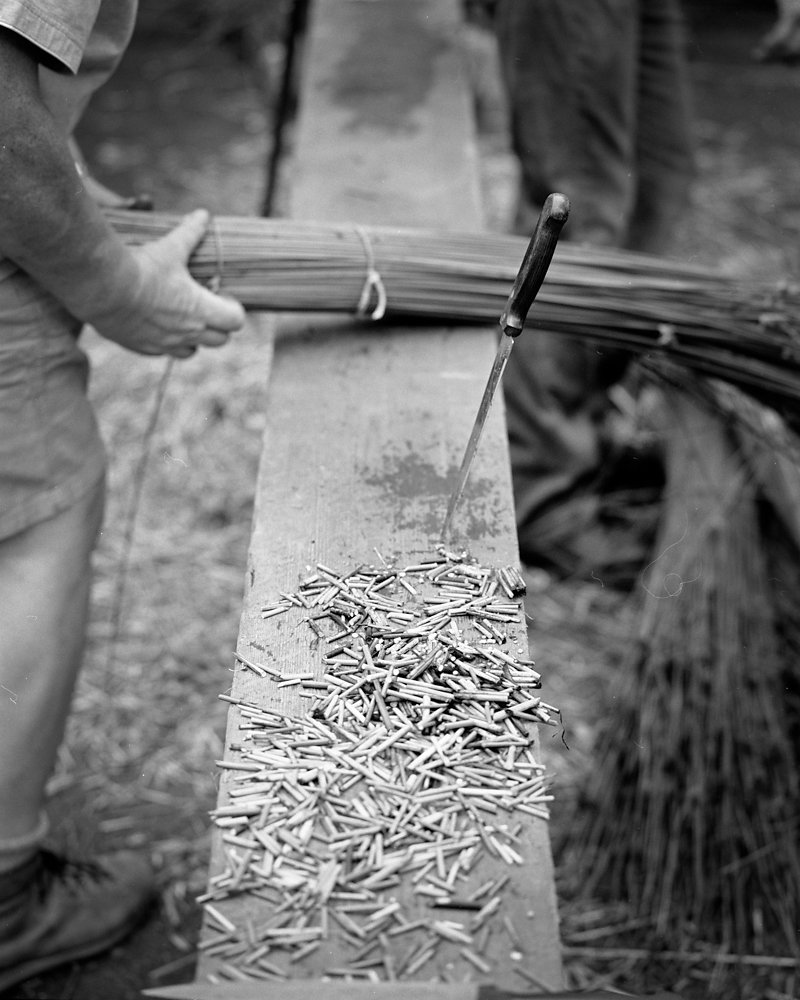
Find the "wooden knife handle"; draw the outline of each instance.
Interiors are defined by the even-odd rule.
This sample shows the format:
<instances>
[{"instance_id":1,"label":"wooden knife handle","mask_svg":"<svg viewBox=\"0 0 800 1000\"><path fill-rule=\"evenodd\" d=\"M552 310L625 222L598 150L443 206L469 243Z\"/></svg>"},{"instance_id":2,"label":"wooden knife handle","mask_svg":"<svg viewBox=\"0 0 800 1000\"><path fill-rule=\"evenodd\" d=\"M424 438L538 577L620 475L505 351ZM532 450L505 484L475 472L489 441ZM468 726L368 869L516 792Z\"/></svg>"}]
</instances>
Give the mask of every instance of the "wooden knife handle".
<instances>
[{"instance_id":1,"label":"wooden knife handle","mask_svg":"<svg viewBox=\"0 0 800 1000\"><path fill-rule=\"evenodd\" d=\"M514 338L521 333L529 310L542 284L553 256L560 233L569 216L569 200L564 194L550 193L544 204L506 305L500 319L500 324L505 334Z\"/></svg>"}]
</instances>

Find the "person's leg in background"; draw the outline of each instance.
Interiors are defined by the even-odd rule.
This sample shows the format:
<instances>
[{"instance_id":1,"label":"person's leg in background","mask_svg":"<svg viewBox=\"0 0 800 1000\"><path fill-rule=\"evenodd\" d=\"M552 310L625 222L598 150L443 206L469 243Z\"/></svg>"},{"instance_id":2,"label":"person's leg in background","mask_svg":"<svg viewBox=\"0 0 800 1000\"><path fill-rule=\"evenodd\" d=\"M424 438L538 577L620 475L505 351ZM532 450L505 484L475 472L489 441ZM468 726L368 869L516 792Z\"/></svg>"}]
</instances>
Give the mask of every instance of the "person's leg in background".
<instances>
[{"instance_id":1,"label":"person's leg in background","mask_svg":"<svg viewBox=\"0 0 800 1000\"><path fill-rule=\"evenodd\" d=\"M641 0L641 34L636 141L637 187L629 234L625 245L629 249L661 254L677 252L682 224L687 216L695 167L692 138L692 117L686 24L679 0Z\"/></svg>"},{"instance_id":2,"label":"person's leg in background","mask_svg":"<svg viewBox=\"0 0 800 1000\"><path fill-rule=\"evenodd\" d=\"M509 100L513 148L520 162L521 186L515 231L530 234L541 206L549 192L558 189L570 197L572 210L565 237L576 242L613 246L624 245L635 199L636 101L639 73L639 0L497 0L496 25L502 70Z\"/></svg>"},{"instance_id":3,"label":"person's leg in background","mask_svg":"<svg viewBox=\"0 0 800 1000\"><path fill-rule=\"evenodd\" d=\"M635 215L657 216L660 224L678 212L674 197L669 200L672 164L660 151L649 161L641 148L660 121L650 119L641 135L642 115L653 115L652 100L641 108L640 87L666 101L673 100L683 54L674 21L665 42L663 21L654 14L646 20L639 0L499 0L497 15L498 38L511 112L513 144L521 165L521 194L516 229L531 232L540 204L551 190L560 190L571 198L572 210L563 237L589 245L625 247L655 226ZM532 328L516 342L504 379L520 551L524 562L551 564L565 572L588 570L598 541L589 537L600 504L595 485L604 472L611 446L604 428L609 410L607 390L625 374L628 355ZM653 180L644 191L641 186L639 160L644 156ZM646 28L648 60L643 70L641 59ZM675 128L687 127L685 118L674 114Z\"/></svg>"},{"instance_id":4,"label":"person's leg in background","mask_svg":"<svg viewBox=\"0 0 800 1000\"><path fill-rule=\"evenodd\" d=\"M134 925L152 897L152 873L146 861L129 855L118 856L113 863L71 863L46 850L45 791L63 735L83 652L90 592L91 558L102 518L104 491L104 454L85 392L88 363L77 345L77 324L19 272L0 281L0 425L3 434L0 443L0 991L54 965L91 954L115 942Z\"/></svg>"},{"instance_id":5,"label":"person's leg in background","mask_svg":"<svg viewBox=\"0 0 800 1000\"><path fill-rule=\"evenodd\" d=\"M562 238L601 247L624 245L635 197L636 113L639 31L638 0L498 0L497 31L510 108L513 147L520 162L520 196L515 229L525 235L532 231L540 206L549 192L559 190L570 198L571 213ZM616 361L616 354L532 326L517 342L503 379L520 548L523 562L558 564L565 572L577 567L569 552L559 552L562 534L573 544L594 518L596 502L590 487L603 463L604 453L600 429L604 413L604 389L619 372L601 370Z\"/></svg>"}]
</instances>

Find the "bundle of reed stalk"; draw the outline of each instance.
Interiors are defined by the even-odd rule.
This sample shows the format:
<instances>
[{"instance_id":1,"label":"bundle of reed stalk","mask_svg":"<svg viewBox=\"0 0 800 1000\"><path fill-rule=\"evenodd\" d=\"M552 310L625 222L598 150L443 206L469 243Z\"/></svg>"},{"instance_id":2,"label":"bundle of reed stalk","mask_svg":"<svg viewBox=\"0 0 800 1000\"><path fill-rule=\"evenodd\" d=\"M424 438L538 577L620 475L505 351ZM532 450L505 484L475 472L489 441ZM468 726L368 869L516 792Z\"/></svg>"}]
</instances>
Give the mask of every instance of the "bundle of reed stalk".
<instances>
[{"instance_id":1,"label":"bundle of reed stalk","mask_svg":"<svg viewBox=\"0 0 800 1000\"><path fill-rule=\"evenodd\" d=\"M494 234L306 223L263 218L217 217L189 263L193 275L202 282L218 279L222 291L237 297L246 307L259 310L344 312L374 318L406 316L444 321L492 323L500 316L527 244L523 238ZM800 399L800 287L744 281L680 261L610 249L584 248L563 244L558 249L530 319L532 324L558 333L619 347L641 355L666 357L700 374L714 376L743 387L791 417ZM128 244L142 244L162 236L179 220L174 215L109 211L113 226Z\"/></svg>"},{"instance_id":2,"label":"bundle of reed stalk","mask_svg":"<svg viewBox=\"0 0 800 1000\"><path fill-rule=\"evenodd\" d=\"M587 878L585 888L608 898L630 901L638 915L651 917L660 940L683 946L687 939L703 940L733 952L763 951L772 942L796 952L796 930L800 906L800 852L797 835L798 778L784 691L786 665L772 588L775 582L759 523L759 485L716 408L703 407L695 398L671 388L666 394L671 430L667 444L668 486L657 549L642 578L645 594L638 643L618 676L614 713L599 736L596 764L588 783L590 821L572 838L573 859Z\"/></svg>"}]
</instances>

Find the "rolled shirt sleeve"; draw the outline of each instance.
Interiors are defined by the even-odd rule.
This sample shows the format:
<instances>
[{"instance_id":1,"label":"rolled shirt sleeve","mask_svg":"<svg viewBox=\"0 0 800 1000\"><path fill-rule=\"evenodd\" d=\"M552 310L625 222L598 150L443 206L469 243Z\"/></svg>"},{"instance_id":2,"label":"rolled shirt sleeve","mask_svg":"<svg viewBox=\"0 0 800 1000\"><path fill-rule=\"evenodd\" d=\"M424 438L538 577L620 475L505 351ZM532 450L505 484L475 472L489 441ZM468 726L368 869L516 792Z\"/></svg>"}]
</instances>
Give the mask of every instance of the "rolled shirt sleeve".
<instances>
[{"instance_id":1,"label":"rolled shirt sleeve","mask_svg":"<svg viewBox=\"0 0 800 1000\"><path fill-rule=\"evenodd\" d=\"M137 0L0 0L0 26L15 32L33 44L41 54L40 80L43 99L66 134L73 130L91 95L113 72L130 40L135 22Z\"/></svg>"},{"instance_id":2,"label":"rolled shirt sleeve","mask_svg":"<svg viewBox=\"0 0 800 1000\"><path fill-rule=\"evenodd\" d=\"M94 26L102 0L68 0L58 3L41 0L0 0L0 25L17 33L33 44L44 54L46 62L52 66L59 66L74 73L78 70Z\"/></svg>"}]
</instances>

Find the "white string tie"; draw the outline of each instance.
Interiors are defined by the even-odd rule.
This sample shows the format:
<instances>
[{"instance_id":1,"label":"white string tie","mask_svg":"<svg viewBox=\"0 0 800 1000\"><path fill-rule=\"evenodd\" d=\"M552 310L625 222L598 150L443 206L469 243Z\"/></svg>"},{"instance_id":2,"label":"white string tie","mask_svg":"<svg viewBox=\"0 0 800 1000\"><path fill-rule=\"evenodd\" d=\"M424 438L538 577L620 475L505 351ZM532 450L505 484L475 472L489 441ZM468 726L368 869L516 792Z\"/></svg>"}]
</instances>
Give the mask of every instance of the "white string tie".
<instances>
[{"instance_id":1,"label":"white string tie","mask_svg":"<svg viewBox=\"0 0 800 1000\"><path fill-rule=\"evenodd\" d=\"M387 293L380 273L376 267L373 249L366 230L361 226L356 226L355 230L361 241L365 252L367 267L365 280L355 313L360 317L367 317L376 322L384 317L387 305ZM369 312L370 303L374 292L376 296L376 303L373 309Z\"/></svg>"}]
</instances>

